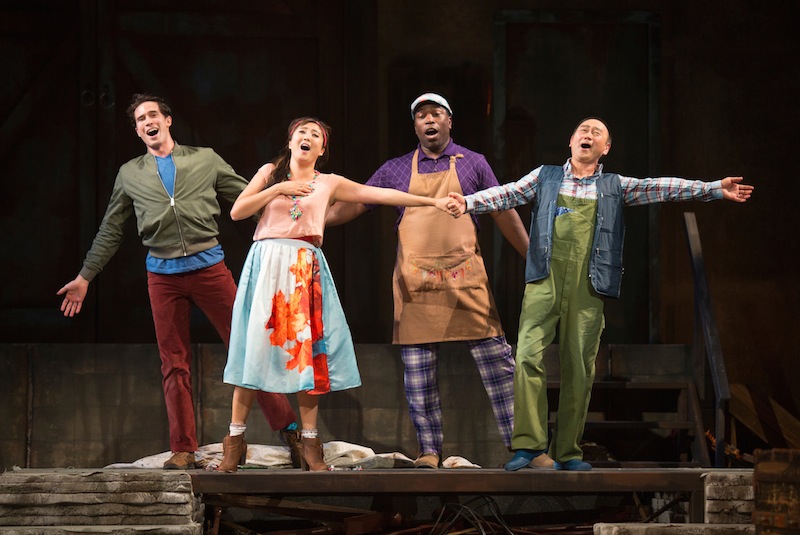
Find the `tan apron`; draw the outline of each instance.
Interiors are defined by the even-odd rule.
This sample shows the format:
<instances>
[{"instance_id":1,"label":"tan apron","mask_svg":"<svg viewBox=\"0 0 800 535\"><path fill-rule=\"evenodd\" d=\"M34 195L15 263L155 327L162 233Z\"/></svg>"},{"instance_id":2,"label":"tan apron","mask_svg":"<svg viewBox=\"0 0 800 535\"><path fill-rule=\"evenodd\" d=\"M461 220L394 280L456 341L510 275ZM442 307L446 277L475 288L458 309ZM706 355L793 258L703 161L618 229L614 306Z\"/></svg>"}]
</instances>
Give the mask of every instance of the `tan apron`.
<instances>
[{"instance_id":1,"label":"tan apron","mask_svg":"<svg viewBox=\"0 0 800 535\"><path fill-rule=\"evenodd\" d=\"M504 334L489 286L488 278L478 245L475 227L471 217L463 216L457 219L441 211L427 207L406 207L398 229L398 254L393 276L394 316L393 343L406 345L436 342L483 339ZM418 174L418 148L412 159L409 193L436 198L445 196L452 191L462 193L456 170L456 159L463 155L451 156L448 170L429 174Z\"/></svg>"}]
</instances>

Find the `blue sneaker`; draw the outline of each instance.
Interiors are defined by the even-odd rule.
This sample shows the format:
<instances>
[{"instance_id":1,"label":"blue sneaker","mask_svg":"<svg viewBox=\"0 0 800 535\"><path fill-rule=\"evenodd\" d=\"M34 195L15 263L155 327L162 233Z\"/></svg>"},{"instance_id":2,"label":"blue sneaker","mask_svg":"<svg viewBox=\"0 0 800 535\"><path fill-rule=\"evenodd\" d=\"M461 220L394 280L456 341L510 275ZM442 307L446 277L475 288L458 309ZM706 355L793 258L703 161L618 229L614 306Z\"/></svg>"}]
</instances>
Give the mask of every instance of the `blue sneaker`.
<instances>
[{"instance_id":1,"label":"blue sneaker","mask_svg":"<svg viewBox=\"0 0 800 535\"><path fill-rule=\"evenodd\" d=\"M557 470L578 471L588 471L592 470L592 466L590 464L579 459L572 459L565 462L560 462L556 461L554 464L554 468Z\"/></svg>"},{"instance_id":2,"label":"blue sneaker","mask_svg":"<svg viewBox=\"0 0 800 535\"><path fill-rule=\"evenodd\" d=\"M504 469L508 471L516 471L529 465L532 460L546 451L544 450L536 450L520 449L515 451L513 458L511 460L504 464Z\"/></svg>"}]
</instances>

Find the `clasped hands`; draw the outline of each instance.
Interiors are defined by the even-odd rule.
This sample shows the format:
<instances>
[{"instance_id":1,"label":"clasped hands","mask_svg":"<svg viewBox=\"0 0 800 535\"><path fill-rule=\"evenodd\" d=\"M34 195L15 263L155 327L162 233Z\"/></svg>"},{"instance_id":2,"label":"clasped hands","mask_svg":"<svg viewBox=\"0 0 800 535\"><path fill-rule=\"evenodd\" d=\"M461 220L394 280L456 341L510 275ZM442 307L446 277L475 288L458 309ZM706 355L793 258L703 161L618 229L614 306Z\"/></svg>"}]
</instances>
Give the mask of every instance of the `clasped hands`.
<instances>
[{"instance_id":1,"label":"clasped hands","mask_svg":"<svg viewBox=\"0 0 800 535\"><path fill-rule=\"evenodd\" d=\"M451 192L446 197L442 197L437 199L435 204L436 208L451 215L452 217L457 218L466 212L466 201L461 193Z\"/></svg>"}]
</instances>

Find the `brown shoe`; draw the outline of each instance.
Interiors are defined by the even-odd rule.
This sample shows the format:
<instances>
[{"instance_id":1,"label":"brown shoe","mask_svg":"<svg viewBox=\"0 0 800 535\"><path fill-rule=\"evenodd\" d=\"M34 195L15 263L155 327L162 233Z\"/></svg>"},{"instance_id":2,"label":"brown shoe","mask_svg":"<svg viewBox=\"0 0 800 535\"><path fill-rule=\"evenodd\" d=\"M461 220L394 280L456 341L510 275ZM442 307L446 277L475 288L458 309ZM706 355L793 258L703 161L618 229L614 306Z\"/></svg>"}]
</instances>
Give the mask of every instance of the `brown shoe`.
<instances>
[{"instance_id":1,"label":"brown shoe","mask_svg":"<svg viewBox=\"0 0 800 535\"><path fill-rule=\"evenodd\" d=\"M291 464L293 468L301 468L302 446L302 438L298 429L293 430L281 429L279 432L280 440L289 448L290 452Z\"/></svg>"},{"instance_id":2,"label":"brown shoe","mask_svg":"<svg viewBox=\"0 0 800 535\"><path fill-rule=\"evenodd\" d=\"M438 454L431 452L427 452L418 456L414 463L415 468L438 469L439 467L440 458Z\"/></svg>"},{"instance_id":3,"label":"brown shoe","mask_svg":"<svg viewBox=\"0 0 800 535\"><path fill-rule=\"evenodd\" d=\"M194 452L174 452L170 459L164 463L163 468L169 470L187 470L196 468L195 461L195 456Z\"/></svg>"},{"instance_id":4,"label":"brown shoe","mask_svg":"<svg viewBox=\"0 0 800 535\"><path fill-rule=\"evenodd\" d=\"M323 447L319 438L315 438L311 439L307 438L302 438L301 469L308 471L327 471L328 468L324 461Z\"/></svg>"},{"instance_id":5,"label":"brown shoe","mask_svg":"<svg viewBox=\"0 0 800 535\"><path fill-rule=\"evenodd\" d=\"M237 471L239 465L244 465L246 462L247 445L244 439L244 435L238 435L234 437L227 435L223 440L223 459L216 471L229 472L233 472Z\"/></svg>"}]
</instances>

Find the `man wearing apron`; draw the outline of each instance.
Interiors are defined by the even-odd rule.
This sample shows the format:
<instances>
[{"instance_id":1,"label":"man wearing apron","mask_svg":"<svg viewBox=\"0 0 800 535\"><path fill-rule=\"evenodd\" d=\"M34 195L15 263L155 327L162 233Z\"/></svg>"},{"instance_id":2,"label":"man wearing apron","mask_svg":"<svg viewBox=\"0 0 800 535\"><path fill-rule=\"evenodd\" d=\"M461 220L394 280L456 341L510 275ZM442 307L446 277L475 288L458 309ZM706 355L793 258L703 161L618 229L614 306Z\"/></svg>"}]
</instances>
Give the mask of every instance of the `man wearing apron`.
<instances>
[{"instance_id":1,"label":"man wearing apron","mask_svg":"<svg viewBox=\"0 0 800 535\"><path fill-rule=\"evenodd\" d=\"M638 179L605 172L598 160L610 151L611 137L605 124L594 117L581 122L570 139L571 158L562 166L541 166L518 181L464 197L457 190L452 196L454 213L481 213L494 210L505 210L527 203L532 203L532 219L526 269L526 285L520 318L515 377L515 414L512 447L516 454L504 467L512 471L528 466L548 450L558 470L591 470L591 465L583 461L583 453L580 446L595 372L595 359L604 325L603 297L619 298L622 275L622 253L624 236L623 205L639 205L659 202L725 199L743 203L750 197L753 187L741 184L742 177L729 177L719 181L707 182L669 177ZM555 338L558 326L561 370L561 384L556 424L552 437L548 439L548 404L543 353Z\"/></svg>"},{"instance_id":2,"label":"man wearing apron","mask_svg":"<svg viewBox=\"0 0 800 535\"><path fill-rule=\"evenodd\" d=\"M476 221L471 218L454 218L440 211L399 208L398 249L393 279L394 309L393 343L402 345L401 353L405 368L404 381L410 416L417 432L420 453L414 465L421 468L438 468L442 455L443 436L440 399L437 378L437 356L440 342L465 341L477 364L505 445L510 447L513 421L513 389L514 361L511 348L506 342L478 245ZM452 108L442 96L426 92L412 102L411 113L419 143L416 150L384 163L368 181L368 185L391 188L423 196L442 197L453 191L469 194L499 184L484 156L456 144L450 138ZM528 237L517 211L492 212L495 223L516 250L524 256L527 249ZM360 204L356 207L340 207L351 211L345 216L336 216L336 223L342 223L369 209Z\"/></svg>"}]
</instances>

